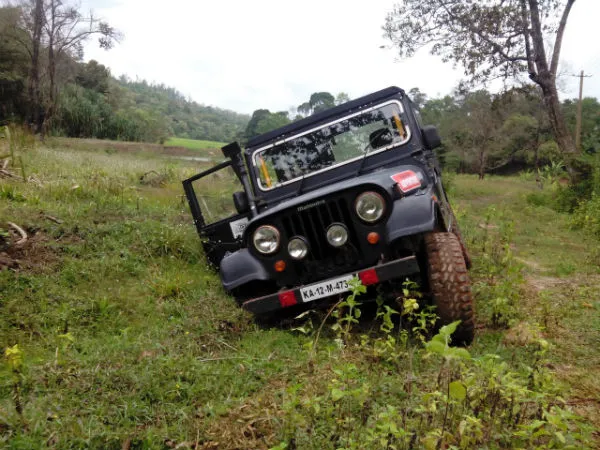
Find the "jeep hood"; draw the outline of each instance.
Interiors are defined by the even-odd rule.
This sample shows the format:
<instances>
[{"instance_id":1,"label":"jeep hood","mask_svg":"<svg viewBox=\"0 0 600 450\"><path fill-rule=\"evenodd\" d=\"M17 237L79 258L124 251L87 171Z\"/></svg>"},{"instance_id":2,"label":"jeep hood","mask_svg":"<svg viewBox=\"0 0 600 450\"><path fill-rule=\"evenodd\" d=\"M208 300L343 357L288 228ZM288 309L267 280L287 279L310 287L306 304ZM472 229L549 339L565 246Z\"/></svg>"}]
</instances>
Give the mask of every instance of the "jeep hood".
<instances>
[{"instance_id":1,"label":"jeep hood","mask_svg":"<svg viewBox=\"0 0 600 450\"><path fill-rule=\"evenodd\" d=\"M349 178L309 192L300 196L285 200L278 204L262 211L248 223L246 230L251 229L253 224L258 222L262 223L271 216L275 216L283 211L320 200L334 194L350 189L354 189L361 185L365 185L365 190L370 185L376 185L382 188L391 195L393 194L392 190L397 183L392 179L392 175L408 170L411 170L419 175L422 180L422 186L424 187L428 184L427 175L422 169L415 165L409 164L396 166L392 168L385 168L361 176L357 178Z\"/></svg>"}]
</instances>

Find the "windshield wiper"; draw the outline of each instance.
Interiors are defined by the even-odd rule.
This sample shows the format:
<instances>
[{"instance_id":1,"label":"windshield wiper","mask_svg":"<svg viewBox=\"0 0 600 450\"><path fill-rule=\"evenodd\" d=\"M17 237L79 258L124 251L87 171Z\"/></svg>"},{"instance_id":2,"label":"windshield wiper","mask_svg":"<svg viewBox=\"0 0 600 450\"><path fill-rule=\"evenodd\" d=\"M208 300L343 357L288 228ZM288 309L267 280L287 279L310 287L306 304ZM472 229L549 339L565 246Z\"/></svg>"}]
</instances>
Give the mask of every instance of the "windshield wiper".
<instances>
[{"instance_id":1,"label":"windshield wiper","mask_svg":"<svg viewBox=\"0 0 600 450\"><path fill-rule=\"evenodd\" d=\"M380 128L374 132L370 135L370 139L368 143L362 151L363 155L359 166L355 174L355 177L360 175L369 152L368 150L372 147L373 143L381 138L386 134L390 134L391 138L391 131L387 128ZM390 145L393 141L393 136L390 143Z\"/></svg>"},{"instance_id":2,"label":"windshield wiper","mask_svg":"<svg viewBox=\"0 0 600 450\"><path fill-rule=\"evenodd\" d=\"M301 178L298 189L295 194L295 196L299 196L301 194L303 187L304 181L307 171L308 170L303 170L302 178Z\"/></svg>"}]
</instances>

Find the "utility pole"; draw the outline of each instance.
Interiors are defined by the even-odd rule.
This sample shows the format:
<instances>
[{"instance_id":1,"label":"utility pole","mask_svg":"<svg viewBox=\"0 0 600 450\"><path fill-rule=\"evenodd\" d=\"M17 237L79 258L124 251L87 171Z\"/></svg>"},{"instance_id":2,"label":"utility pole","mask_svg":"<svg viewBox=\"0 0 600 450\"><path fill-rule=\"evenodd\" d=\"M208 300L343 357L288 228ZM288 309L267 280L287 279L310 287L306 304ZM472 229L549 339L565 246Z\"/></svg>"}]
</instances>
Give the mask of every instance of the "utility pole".
<instances>
[{"instance_id":1,"label":"utility pole","mask_svg":"<svg viewBox=\"0 0 600 450\"><path fill-rule=\"evenodd\" d=\"M592 75L584 75L584 70L581 70L580 75L577 76L580 78L579 95L579 100L577 110L576 121L576 125L575 140L576 150L580 152L581 150L581 137L582 115L582 111L583 89L583 81L584 77L589 77Z\"/></svg>"},{"instance_id":2,"label":"utility pole","mask_svg":"<svg viewBox=\"0 0 600 450\"><path fill-rule=\"evenodd\" d=\"M584 71L582 70L579 77L580 78L579 95L579 100L577 109L576 122L576 133L575 140L576 150L580 152L581 150L581 134L582 112L582 105L583 85Z\"/></svg>"}]
</instances>

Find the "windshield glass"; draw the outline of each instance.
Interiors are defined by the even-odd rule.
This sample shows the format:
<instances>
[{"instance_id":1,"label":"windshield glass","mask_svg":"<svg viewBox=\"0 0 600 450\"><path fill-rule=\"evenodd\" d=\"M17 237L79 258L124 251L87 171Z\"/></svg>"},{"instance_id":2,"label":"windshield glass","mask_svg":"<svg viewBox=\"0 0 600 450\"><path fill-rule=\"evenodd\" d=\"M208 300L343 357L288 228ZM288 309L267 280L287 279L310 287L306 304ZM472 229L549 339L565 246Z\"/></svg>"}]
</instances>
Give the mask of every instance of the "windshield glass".
<instances>
[{"instance_id":1,"label":"windshield glass","mask_svg":"<svg viewBox=\"0 0 600 450\"><path fill-rule=\"evenodd\" d=\"M258 179L261 189L268 190L301 177L360 158L366 153L379 152L408 141L409 133L400 103L392 102L337 120L322 127L290 138L281 143L266 148L254 154L254 163L258 170Z\"/></svg>"}]
</instances>

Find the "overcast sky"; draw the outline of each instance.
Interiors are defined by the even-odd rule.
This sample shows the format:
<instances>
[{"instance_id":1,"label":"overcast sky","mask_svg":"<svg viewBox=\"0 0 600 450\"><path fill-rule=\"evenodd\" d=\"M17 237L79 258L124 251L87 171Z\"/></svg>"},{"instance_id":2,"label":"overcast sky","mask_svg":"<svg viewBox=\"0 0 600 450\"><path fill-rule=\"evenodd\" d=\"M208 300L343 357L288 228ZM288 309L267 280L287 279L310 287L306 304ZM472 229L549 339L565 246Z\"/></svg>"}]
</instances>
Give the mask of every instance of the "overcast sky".
<instances>
[{"instance_id":1,"label":"overcast sky","mask_svg":"<svg viewBox=\"0 0 600 450\"><path fill-rule=\"evenodd\" d=\"M389 43L383 38L381 29L386 15L393 7L394 0L373 0L357 2L345 0L304 0L300 1L240 0L83 0L83 10L91 9L125 34L124 40L109 52L98 49L95 40L86 45L85 60L95 59L109 67L115 77L123 74L174 87L197 102L248 113L260 108L286 110L307 100L312 92L328 91L334 94L345 91L352 98L392 85L409 89L415 86L432 97L450 93L461 78L462 72L425 53L410 59L398 61L393 50L379 48ZM577 0L572 10L564 40L562 54L563 70L570 75L583 69L594 76L585 80L584 95L600 97L600 48L597 44L600 0ZM577 97L578 78L565 76L562 81L565 97Z\"/></svg>"}]
</instances>

